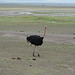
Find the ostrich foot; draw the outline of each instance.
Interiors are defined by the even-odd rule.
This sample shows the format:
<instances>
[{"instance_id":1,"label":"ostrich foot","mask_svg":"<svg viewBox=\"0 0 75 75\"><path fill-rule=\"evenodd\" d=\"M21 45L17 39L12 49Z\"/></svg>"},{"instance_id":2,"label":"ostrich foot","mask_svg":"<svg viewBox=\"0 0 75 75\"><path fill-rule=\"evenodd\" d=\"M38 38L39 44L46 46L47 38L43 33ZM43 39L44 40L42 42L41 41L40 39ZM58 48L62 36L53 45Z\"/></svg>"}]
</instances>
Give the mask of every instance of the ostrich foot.
<instances>
[{"instance_id":1,"label":"ostrich foot","mask_svg":"<svg viewBox=\"0 0 75 75\"><path fill-rule=\"evenodd\" d=\"M33 51L33 57L36 57L34 53Z\"/></svg>"},{"instance_id":2,"label":"ostrich foot","mask_svg":"<svg viewBox=\"0 0 75 75\"><path fill-rule=\"evenodd\" d=\"M38 56L39 57L40 57L39 53Z\"/></svg>"},{"instance_id":3,"label":"ostrich foot","mask_svg":"<svg viewBox=\"0 0 75 75\"><path fill-rule=\"evenodd\" d=\"M34 51L33 53L33 57L36 57ZM40 57L40 54L38 54L38 57Z\"/></svg>"}]
</instances>

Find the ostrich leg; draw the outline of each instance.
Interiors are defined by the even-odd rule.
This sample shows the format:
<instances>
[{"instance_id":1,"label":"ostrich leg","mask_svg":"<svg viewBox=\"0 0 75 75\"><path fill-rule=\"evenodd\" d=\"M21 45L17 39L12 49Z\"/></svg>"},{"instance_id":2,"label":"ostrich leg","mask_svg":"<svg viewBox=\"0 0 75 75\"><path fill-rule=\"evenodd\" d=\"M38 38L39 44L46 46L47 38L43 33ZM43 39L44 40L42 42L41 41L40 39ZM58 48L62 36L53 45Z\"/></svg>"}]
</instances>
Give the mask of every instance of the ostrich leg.
<instances>
[{"instance_id":1,"label":"ostrich leg","mask_svg":"<svg viewBox=\"0 0 75 75\"><path fill-rule=\"evenodd\" d=\"M35 52L37 52L39 58L40 56L37 50L37 46L34 46L33 56L35 57Z\"/></svg>"}]
</instances>

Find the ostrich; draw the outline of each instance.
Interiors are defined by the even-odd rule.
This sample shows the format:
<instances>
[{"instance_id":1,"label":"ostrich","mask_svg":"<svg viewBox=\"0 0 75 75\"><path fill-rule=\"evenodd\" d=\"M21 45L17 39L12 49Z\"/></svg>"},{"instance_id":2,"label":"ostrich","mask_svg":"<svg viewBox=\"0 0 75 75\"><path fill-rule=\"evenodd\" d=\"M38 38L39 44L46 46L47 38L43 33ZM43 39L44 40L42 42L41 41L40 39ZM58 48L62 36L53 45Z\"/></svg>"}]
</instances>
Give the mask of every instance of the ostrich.
<instances>
[{"instance_id":1,"label":"ostrich","mask_svg":"<svg viewBox=\"0 0 75 75\"><path fill-rule=\"evenodd\" d=\"M37 35L33 35L27 36L26 40L28 41L26 42L32 43L30 44L34 45L33 57L34 56L35 58L35 52L37 52L39 58L40 56L40 55L37 50L37 46L41 46L43 44L43 40L45 36L47 26L46 28L46 25L44 29L44 33L43 37Z\"/></svg>"}]
</instances>

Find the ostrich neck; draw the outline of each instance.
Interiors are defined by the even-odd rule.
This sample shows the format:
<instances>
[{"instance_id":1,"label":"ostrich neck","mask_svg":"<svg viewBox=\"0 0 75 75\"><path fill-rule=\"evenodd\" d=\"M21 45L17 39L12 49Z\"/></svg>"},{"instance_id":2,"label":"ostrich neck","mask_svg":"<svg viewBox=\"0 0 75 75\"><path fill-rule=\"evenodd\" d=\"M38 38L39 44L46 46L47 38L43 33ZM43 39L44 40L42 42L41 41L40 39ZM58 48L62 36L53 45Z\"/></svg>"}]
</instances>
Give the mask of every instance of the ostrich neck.
<instances>
[{"instance_id":1,"label":"ostrich neck","mask_svg":"<svg viewBox=\"0 0 75 75\"><path fill-rule=\"evenodd\" d=\"M43 37L45 37L46 31L47 26L46 28L45 26L44 33Z\"/></svg>"}]
</instances>

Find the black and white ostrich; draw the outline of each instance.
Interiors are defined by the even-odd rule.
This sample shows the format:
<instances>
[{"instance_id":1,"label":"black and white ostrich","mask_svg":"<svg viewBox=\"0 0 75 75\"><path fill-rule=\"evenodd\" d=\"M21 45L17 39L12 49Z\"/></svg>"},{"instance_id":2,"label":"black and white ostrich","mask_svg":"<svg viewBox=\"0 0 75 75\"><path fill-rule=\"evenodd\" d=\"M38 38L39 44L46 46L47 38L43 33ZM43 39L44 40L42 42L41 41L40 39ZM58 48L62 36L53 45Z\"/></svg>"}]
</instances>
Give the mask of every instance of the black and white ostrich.
<instances>
[{"instance_id":1,"label":"black and white ostrich","mask_svg":"<svg viewBox=\"0 0 75 75\"><path fill-rule=\"evenodd\" d=\"M41 46L43 44L43 40L45 36L47 26L46 28L46 25L44 29L44 33L43 37L37 35L33 35L27 36L26 40L28 41L26 42L32 43L30 44L34 45L33 57L34 56L35 58L35 50L37 53L39 58L40 56L37 50L37 46Z\"/></svg>"}]
</instances>

